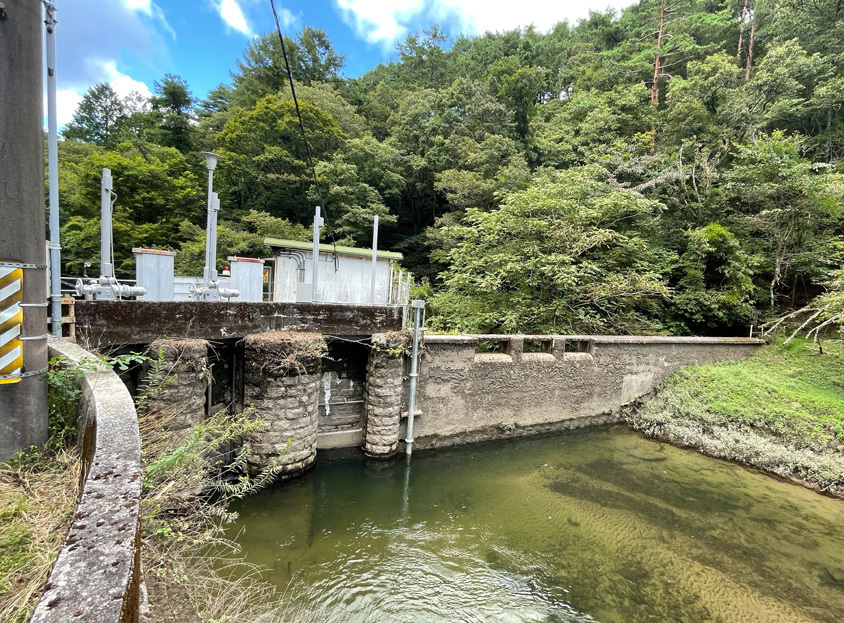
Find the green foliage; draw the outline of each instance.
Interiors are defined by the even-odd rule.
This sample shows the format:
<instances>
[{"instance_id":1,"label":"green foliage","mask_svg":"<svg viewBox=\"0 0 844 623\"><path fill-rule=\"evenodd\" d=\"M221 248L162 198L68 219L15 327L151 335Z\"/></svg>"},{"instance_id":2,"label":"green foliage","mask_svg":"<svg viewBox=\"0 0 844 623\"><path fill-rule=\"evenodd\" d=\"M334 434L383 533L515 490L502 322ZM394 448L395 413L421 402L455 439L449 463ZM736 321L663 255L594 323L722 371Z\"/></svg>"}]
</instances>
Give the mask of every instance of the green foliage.
<instances>
[{"instance_id":1,"label":"green foliage","mask_svg":"<svg viewBox=\"0 0 844 623\"><path fill-rule=\"evenodd\" d=\"M267 249L261 240L266 237L305 241L310 240L310 232L302 225L294 224L287 220L275 217L267 213L251 210L238 221L223 220L218 223L217 236L217 269L227 265L229 256L248 257L261 257L267 254ZM175 257L175 269L178 274L200 276L204 267L205 237L205 230L185 220L180 226L180 235L185 239Z\"/></svg>"},{"instance_id":2,"label":"green foliage","mask_svg":"<svg viewBox=\"0 0 844 623\"><path fill-rule=\"evenodd\" d=\"M596 331L637 330L745 334L748 324L806 304L829 284L829 271L842 266L840 159L844 153L844 65L841 61L844 13L835 1L757 0L741 21L743 3L723 0L641 1L621 11L594 12L574 26L563 22L545 33L529 28L448 40L438 26L408 36L398 45L398 58L351 80L338 75L344 62L322 30L307 27L285 41L317 176L310 169L275 31L252 39L227 84L218 85L198 105L183 79L169 74L159 80L151 102L137 95L120 100L103 84L91 89L60 147L60 197L67 272L79 274L83 261L97 259L98 167L112 166L118 198L114 227L119 276L131 277L131 247L181 248L177 270L195 272L201 267L205 195L202 149L222 154L214 182L221 199L220 254L265 255L250 214L259 213L296 227L309 225L315 202L326 216L325 235L365 246L375 213L382 223L381 246L405 253L402 267L429 281L433 296L443 295L442 327L475 326L513 330L578 326ZM476 269L443 251L454 246L454 227L484 227L496 219L473 212L506 214L519 192L539 200L551 168L572 175L589 164L606 170L605 184L622 194L633 191L660 208L639 222L635 240L653 259L635 273L655 275L666 290L643 289L617 323L560 312L542 289L535 296L545 312L513 313L510 299L479 276L472 297L455 299L454 275ZM530 243L511 247L511 264L533 265ZM605 280L612 270L571 284L573 290ZM527 299L533 284L528 281L514 289ZM657 47L662 5L668 12ZM596 312L600 317L615 318L616 310ZM595 299L587 286L580 296ZM481 287L493 288L479 299Z\"/></svg>"},{"instance_id":3,"label":"green foliage","mask_svg":"<svg viewBox=\"0 0 844 623\"><path fill-rule=\"evenodd\" d=\"M195 100L189 89L187 82L179 76L167 74L161 82L156 81L154 85L156 94L151 100L152 110L160 115L159 131L160 129L159 145L173 147L184 153L191 152L194 141L194 129L192 125L194 118L193 111Z\"/></svg>"},{"instance_id":4,"label":"green foliage","mask_svg":"<svg viewBox=\"0 0 844 623\"><path fill-rule=\"evenodd\" d=\"M56 439L58 444L62 445L76 438L77 416L77 405L81 390L79 386L79 382L85 370L83 366L72 365L64 357L54 357L49 360L48 370L45 375L48 385L48 405L49 421L48 428L51 439Z\"/></svg>"},{"instance_id":5,"label":"green foliage","mask_svg":"<svg viewBox=\"0 0 844 623\"><path fill-rule=\"evenodd\" d=\"M697 330L711 328L718 330L735 325L750 324L753 312L752 299L754 287L751 277L753 266L752 261L742 249L737 237L720 224L714 223L686 232L688 244L680 260L680 278L672 302L689 327Z\"/></svg>"},{"instance_id":6,"label":"green foliage","mask_svg":"<svg viewBox=\"0 0 844 623\"><path fill-rule=\"evenodd\" d=\"M121 137L123 128L122 124L125 106L108 83L98 83L87 91L74 114L72 121L66 125L62 133L64 139L86 142L109 148L114 148Z\"/></svg>"},{"instance_id":7,"label":"green foliage","mask_svg":"<svg viewBox=\"0 0 844 623\"><path fill-rule=\"evenodd\" d=\"M561 333L626 332L656 329L645 316L653 301L669 294L661 276L662 258L649 245L646 234L661 206L632 191L619 189L604 180L605 173L594 167L545 174L535 179L528 189L506 195L500 208L489 213L470 208L463 224L446 227L444 258L449 265L444 274L445 289L434 300L442 315L433 319L437 326L478 333L541 332Z\"/></svg>"},{"instance_id":8,"label":"green foliage","mask_svg":"<svg viewBox=\"0 0 844 623\"><path fill-rule=\"evenodd\" d=\"M768 270L771 275L769 298L772 308L779 288L800 279L819 280L825 273L828 245L834 240L835 228L841 208L840 197L835 197L821 184L811 162L800 156L801 140L796 137L788 137L779 131L747 145L739 145L734 155L736 166L728 173L726 188L734 200L737 211L736 220L745 227L750 235L749 247L758 249L768 264Z\"/></svg>"},{"instance_id":9,"label":"green foliage","mask_svg":"<svg viewBox=\"0 0 844 623\"><path fill-rule=\"evenodd\" d=\"M169 248L179 242L179 223L185 219L200 223L204 217L205 197L200 180L195 170L180 152L170 147L145 147L142 152L128 144L122 144L119 151L94 152L65 169L62 203L62 236L63 254L67 269L72 274L81 274L82 263L87 260L93 264L92 272L98 275L100 212L100 181L103 167L111 168L116 196L113 212L113 236L117 276L134 277L133 247Z\"/></svg>"},{"instance_id":10,"label":"green foliage","mask_svg":"<svg viewBox=\"0 0 844 623\"><path fill-rule=\"evenodd\" d=\"M103 366L123 372L133 366L143 364L147 358L134 352L113 357L105 357L101 359L91 359L80 362L73 362L61 356L51 358L48 363L48 369L44 376L48 385L49 443L50 447L60 447L75 441L77 432L78 402L81 394L80 381L87 371L94 371Z\"/></svg>"}]
</instances>

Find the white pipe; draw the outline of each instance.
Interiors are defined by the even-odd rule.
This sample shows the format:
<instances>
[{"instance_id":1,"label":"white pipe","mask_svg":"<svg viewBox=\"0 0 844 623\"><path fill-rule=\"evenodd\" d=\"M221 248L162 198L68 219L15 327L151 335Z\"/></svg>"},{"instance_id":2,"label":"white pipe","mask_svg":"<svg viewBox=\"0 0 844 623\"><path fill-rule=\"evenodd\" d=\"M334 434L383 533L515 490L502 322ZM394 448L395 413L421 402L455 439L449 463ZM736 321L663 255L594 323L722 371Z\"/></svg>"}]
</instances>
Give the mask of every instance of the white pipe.
<instances>
[{"instance_id":1,"label":"white pipe","mask_svg":"<svg viewBox=\"0 0 844 623\"><path fill-rule=\"evenodd\" d=\"M212 203L210 231L209 254L209 267L210 281L215 282L218 280L218 273L216 268L217 244L217 229L218 215L220 208L220 201L217 193L212 193Z\"/></svg>"},{"instance_id":2,"label":"white pipe","mask_svg":"<svg viewBox=\"0 0 844 623\"><path fill-rule=\"evenodd\" d=\"M387 303L392 305L393 301L393 289L394 267L391 261L390 266L390 272L388 284L388 288Z\"/></svg>"},{"instance_id":3,"label":"white pipe","mask_svg":"<svg viewBox=\"0 0 844 623\"><path fill-rule=\"evenodd\" d=\"M101 267L100 276L108 278L114 277L112 251L112 214L111 201L113 185L113 181L110 169L103 168L101 183L101 248L100 253Z\"/></svg>"},{"instance_id":4,"label":"white pipe","mask_svg":"<svg viewBox=\"0 0 844 623\"><path fill-rule=\"evenodd\" d=\"M45 1L46 19L47 94L48 114L48 167L49 189L50 272L51 294L51 322L52 334L57 337L62 336L61 321L61 247L60 242L57 141L56 61L55 44L55 27L57 23L55 16L55 5Z\"/></svg>"},{"instance_id":5,"label":"white pipe","mask_svg":"<svg viewBox=\"0 0 844 623\"><path fill-rule=\"evenodd\" d=\"M203 279L206 283L212 280L211 269L215 264L210 255L210 247L214 205L213 194L213 169L209 167L208 170L207 209L206 236L205 258Z\"/></svg>"},{"instance_id":6,"label":"white pipe","mask_svg":"<svg viewBox=\"0 0 844 623\"><path fill-rule=\"evenodd\" d=\"M313 227L313 256L312 279L312 302L318 302L318 282L319 260L319 245L320 229L324 222L320 215L321 207L316 205Z\"/></svg>"},{"instance_id":7,"label":"white pipe","mask_svg":"<svg viewBox=\"0 0 844 623\"><path fill-rule=\"evenodd\" d=\"M421 311L425 306L424 300L412 300L411 305L415 312L413 336L412 354L410 378L410 388L407 431L406 444L406 454L409 458L412 454L413 438L414 417L418 371L418 356L419 338L421 319Z\"/></svg>"},{"instance_id":8,"label":"white pipe","mask_svg":"<svg viewBox=\"0 0 844 623\"><path fill-rule=\"evenodd\" d=\"M375 304L376 284L377 253L378 241L378 232L379 218L377 214L374 216L373 233L372 260L371 275L371 281L370 304Z\"/></svg>"}]
</instances>

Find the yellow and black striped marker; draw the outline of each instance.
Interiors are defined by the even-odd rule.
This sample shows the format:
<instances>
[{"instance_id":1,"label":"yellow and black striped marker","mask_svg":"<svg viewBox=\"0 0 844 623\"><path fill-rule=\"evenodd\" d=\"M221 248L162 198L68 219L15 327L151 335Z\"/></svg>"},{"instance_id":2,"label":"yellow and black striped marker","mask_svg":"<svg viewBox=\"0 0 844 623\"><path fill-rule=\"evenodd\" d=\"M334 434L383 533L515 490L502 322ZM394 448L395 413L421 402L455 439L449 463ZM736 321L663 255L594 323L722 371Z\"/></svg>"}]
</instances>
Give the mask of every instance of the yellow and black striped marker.
<instances>
[{"instance_id":1,"label":"yellow and black striped marker","mask_svg":"<svg viewBox=\"0 0 844 623\"><path fill-rule=\"evenodd\" d=\"M4 267L0 265L0 384L18 383L22 372L23 360L23 344L20 339L23 316L21 305L22 295L23 270L19 268Z\"/></svg>"}]
</instances>

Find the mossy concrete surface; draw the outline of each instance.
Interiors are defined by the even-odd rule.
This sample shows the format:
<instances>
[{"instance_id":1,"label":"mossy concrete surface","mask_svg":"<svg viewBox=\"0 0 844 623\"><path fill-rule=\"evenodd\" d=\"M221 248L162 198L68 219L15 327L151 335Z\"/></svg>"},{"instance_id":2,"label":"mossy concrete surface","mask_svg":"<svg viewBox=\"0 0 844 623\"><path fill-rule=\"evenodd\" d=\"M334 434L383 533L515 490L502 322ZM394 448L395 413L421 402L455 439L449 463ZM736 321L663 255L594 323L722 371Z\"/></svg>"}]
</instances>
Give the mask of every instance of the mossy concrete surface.
<instances>
[{"instance_id":1,"label":"mossy concrete surface","mask_svg":"<svg viewBox=\"0 0 844 623\"><path fill-rule=\"evenodd\" d=\"M658 388L655 396L627 414L627 420L635 428L649 435L699 449L711 455L738 461L789 478L796 478L815 488L844 498L844 350L838 344L820 354L816 346L795 340L786 346L774 345L763 348L745 360L690 367L671 376Z\"/></svg>"}]
</instances>

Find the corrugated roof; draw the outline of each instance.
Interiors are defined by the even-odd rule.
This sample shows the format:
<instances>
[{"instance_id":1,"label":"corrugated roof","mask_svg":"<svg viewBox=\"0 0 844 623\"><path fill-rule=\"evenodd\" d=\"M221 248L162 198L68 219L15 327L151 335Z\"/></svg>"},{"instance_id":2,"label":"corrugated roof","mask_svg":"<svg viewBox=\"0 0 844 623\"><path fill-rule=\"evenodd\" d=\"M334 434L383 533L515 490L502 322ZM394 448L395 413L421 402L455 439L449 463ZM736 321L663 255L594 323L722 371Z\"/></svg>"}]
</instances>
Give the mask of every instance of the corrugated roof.
<instances>
[{"instance_id":1,"label":"corrugated roof","mask_svg":"<svg viewBox=\"0 0 844 623\"><path fill-rule=\"evenodd\" d=\"M314 245L310 242L304 242L300 241L265 237L262 244L274 248L293 249L303 251L312 251ZM325 253L329 254L335 251L341 255L345 255L371 258L372 254L372 249L359 248L343 246L335 246L331 244L319 244L320 253ZM399 260L403 260L403 254L396 252L378 250L377 253L377 259Z\"/></svg>"}]
</instances>

